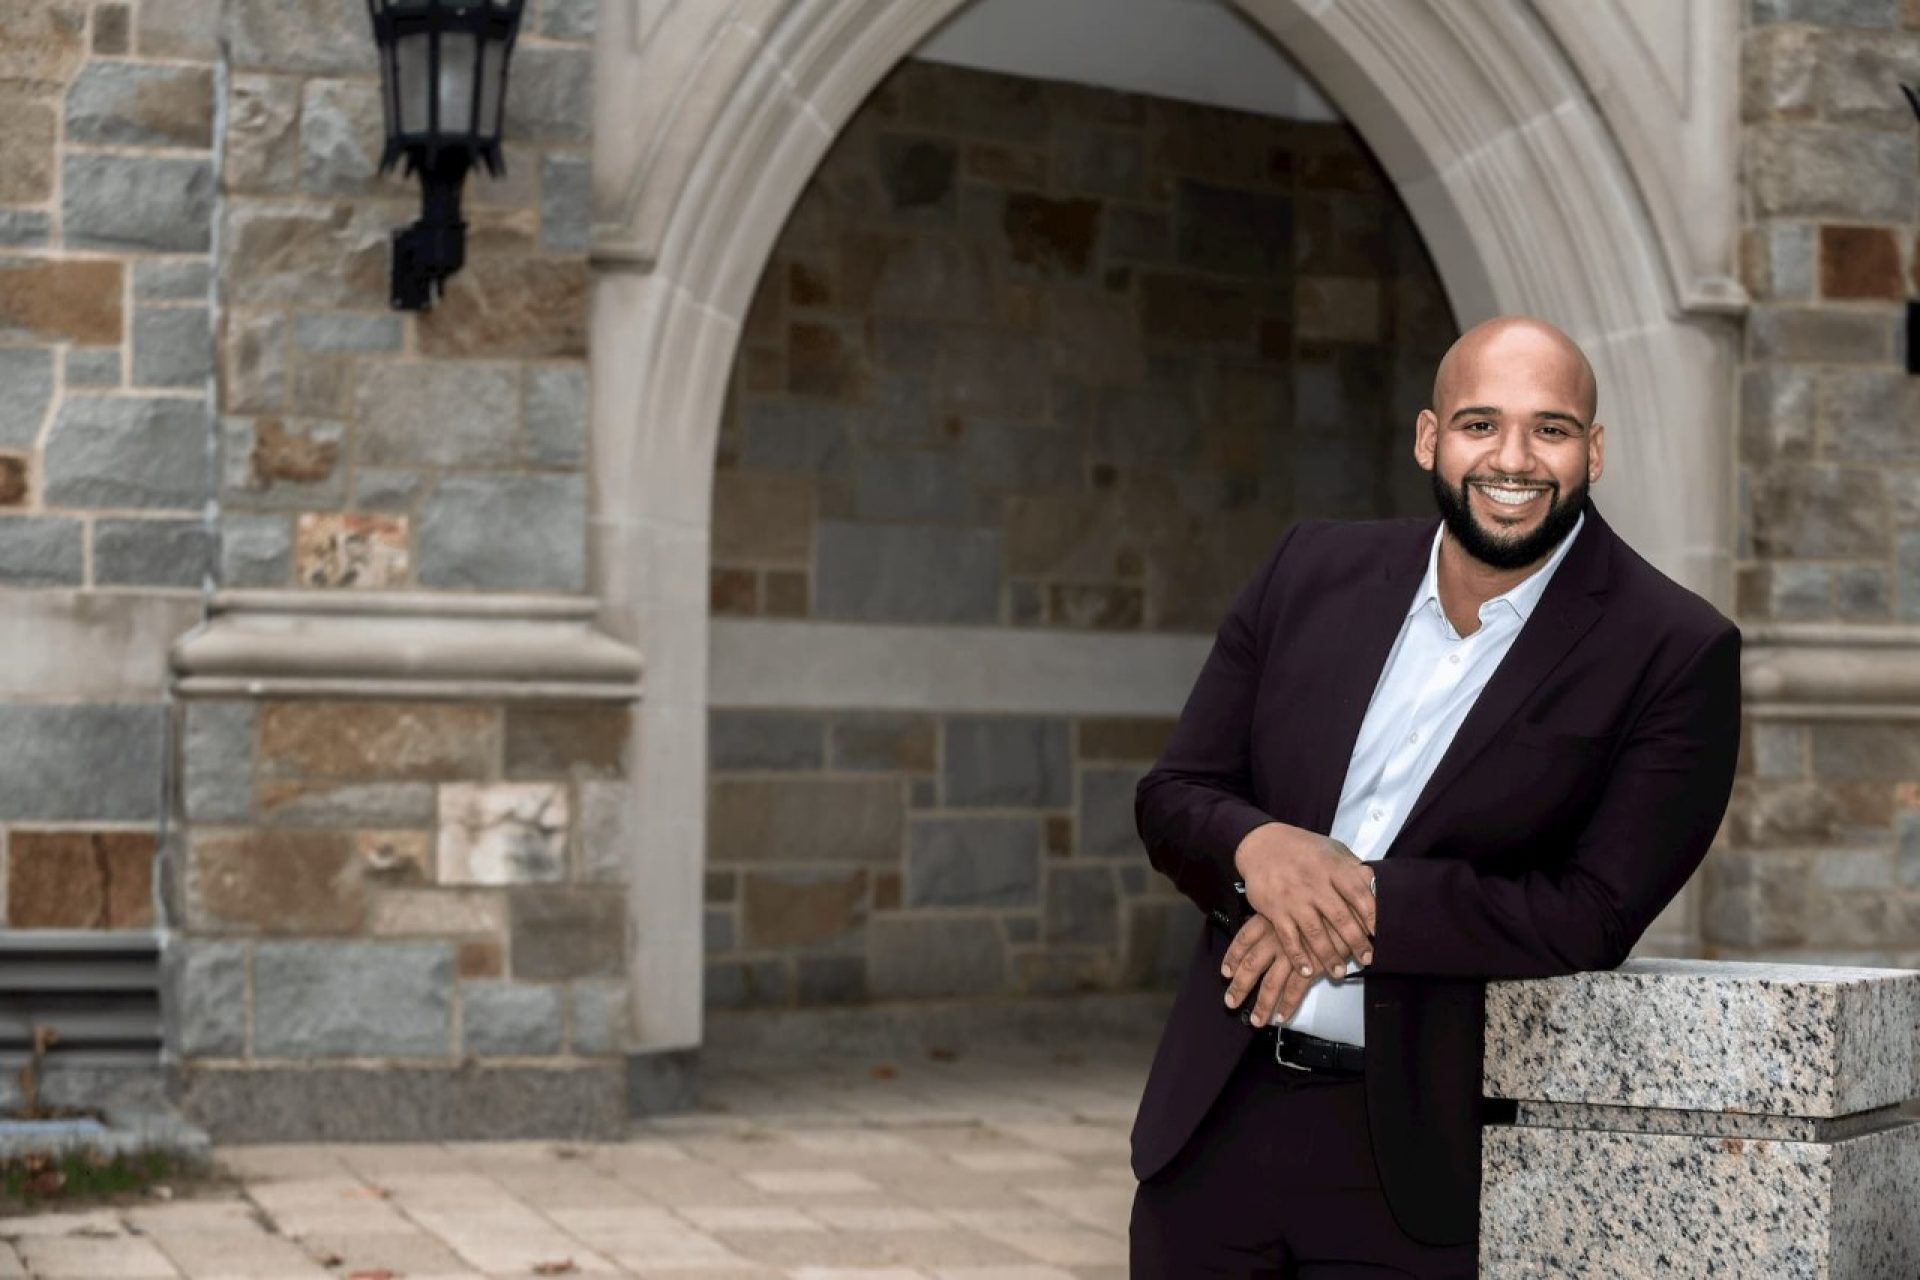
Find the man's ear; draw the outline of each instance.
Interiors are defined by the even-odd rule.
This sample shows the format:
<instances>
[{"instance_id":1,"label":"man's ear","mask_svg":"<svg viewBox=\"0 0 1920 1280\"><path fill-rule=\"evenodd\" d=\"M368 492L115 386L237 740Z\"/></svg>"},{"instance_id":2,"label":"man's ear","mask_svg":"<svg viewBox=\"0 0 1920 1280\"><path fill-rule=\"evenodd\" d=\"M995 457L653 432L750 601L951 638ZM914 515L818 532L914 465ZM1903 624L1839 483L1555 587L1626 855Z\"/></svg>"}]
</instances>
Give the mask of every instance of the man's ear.
<instances>
[{"instance_id":1,"label":"man's ear","mask_svg":"<svg viewBox=\"0 0 1920 1280\"><path fill-rule=\"evenodd\" d=\"M1590 427L1588 433L1589 456L1588 465L1588 482L1592 483L1600 479L1604 469L1604 426L1596 421Z\"/></svg>"},{"instance_id":2,"label":"man's ear","mask_svg":"<svg viewBox=\"0 0 1920 1280\"><path fill-rule=\"evenodd\" d=\"M1438 419L1431 409L1422 409L1416 419L1416 435L1413 454L1418 465L1424 470L1433 471L1436 459Z\"/></svg>"}]
</instances>

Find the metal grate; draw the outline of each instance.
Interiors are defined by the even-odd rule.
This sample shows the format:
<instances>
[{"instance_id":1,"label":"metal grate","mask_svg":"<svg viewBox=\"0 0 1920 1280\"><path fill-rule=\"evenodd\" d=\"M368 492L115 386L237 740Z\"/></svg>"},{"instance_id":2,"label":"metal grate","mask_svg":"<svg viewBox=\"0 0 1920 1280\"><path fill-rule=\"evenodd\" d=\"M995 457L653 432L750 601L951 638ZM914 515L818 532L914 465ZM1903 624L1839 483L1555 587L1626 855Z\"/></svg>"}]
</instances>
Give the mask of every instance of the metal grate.
<instances>
[{"instance_id":1,"label":"metal grate","mask_svg":"<svg viewBox=\"0 0 1920 1280\"><path fill-rule=\"evenodd\" d=\"M27 1059L35 1026L53 1026L60 1038L48 1055L48 1062L76 1066L146 1065L160 1062L162 1044L159 941L155 934L123 932L35 931L0 933L0 1066L16 1066Z\"/></svg>"}]
</instances>

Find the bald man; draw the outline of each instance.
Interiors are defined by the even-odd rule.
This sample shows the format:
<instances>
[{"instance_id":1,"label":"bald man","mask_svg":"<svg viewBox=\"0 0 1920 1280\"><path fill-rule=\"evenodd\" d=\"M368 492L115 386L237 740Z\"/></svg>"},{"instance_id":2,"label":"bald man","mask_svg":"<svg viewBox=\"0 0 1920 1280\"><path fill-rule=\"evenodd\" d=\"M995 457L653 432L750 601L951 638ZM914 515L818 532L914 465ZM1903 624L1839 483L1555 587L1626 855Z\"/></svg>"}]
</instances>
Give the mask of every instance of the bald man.
<instances>
[{"instance_id":1,"label":"bald man","mask_svg":"<svg viewBox=\"0 0 1920 1280\"><path fill-rule=\"evenodd\" d=\"M1697 867L1720 822L1732 784L1739 725L1739 632L1725 617L1643 561L1605 524L1588 491L1604 474L1605 446L1592 367L1567 335L1538 319L1504 316L1469 329L1445 356L1414 432L1414 458L1430 475L1440 518L1294 525L1233 603L1164 752L1136 789L1136 824L1153 864L1209 918L1153 1064L1133 1132L1132 1276L1471 1277L1476 1273L1480 1127L1507 1117L1480 1096L1484 982L1615 967Z\"/></svg>"}]
</instances>

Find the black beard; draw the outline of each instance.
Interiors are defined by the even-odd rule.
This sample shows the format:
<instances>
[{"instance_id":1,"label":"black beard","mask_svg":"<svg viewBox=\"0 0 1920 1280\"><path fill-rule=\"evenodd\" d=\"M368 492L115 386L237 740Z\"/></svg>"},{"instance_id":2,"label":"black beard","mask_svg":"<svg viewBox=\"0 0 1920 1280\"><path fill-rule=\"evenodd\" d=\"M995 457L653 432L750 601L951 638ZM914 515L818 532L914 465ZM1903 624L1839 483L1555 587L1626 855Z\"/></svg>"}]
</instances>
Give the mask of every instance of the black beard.
<instances>
[{"instance_id":1,"label":"black beard","mask_svg":"<svg viewBox=\"0 0 1920 1280\"><path fill-rule=\"evenodd\" d=\"M1433 493L1447 529L1470 556L1496 570L1520 569L1546 557L1573 528L1585 504L1590 484L1584 478L1575 490L1563 496L1557 484L1551 485L1549 507L1538 526L1530 533L1506 538L1489 533L1478 524L1469 507L1470 487L1464 478L1456 491L1441 479L1436 465L1430 472Z\"/></svg>"}]
</instances>

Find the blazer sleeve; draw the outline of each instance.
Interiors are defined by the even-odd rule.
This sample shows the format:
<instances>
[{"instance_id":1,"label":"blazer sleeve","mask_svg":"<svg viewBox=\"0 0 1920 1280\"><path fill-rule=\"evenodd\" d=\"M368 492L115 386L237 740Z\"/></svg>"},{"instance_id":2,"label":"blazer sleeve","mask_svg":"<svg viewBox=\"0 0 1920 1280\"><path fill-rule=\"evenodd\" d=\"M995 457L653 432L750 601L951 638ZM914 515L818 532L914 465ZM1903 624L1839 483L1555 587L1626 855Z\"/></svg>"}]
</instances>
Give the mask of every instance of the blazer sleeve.
<instances>
[{"instance_id":1,"label":"blazer sleeve","mask_svg":"<svg viewBox=\"0 0 1920 1280\"><path fill-rule=\"evenodd\" d=\"M1269 585L1299 527L1295 525L1281 537L1265 565L1247 582L1228 611L1182 711L1164 754L1135 787L1135 823L1152 865L1223 928L1232 926L1248 911L1236 886L1235 850L1248 832L1275 819L1253 804L1250 759L1252 717L1264 649L1260 622Z\"/></svg>"},{"instance_id":2,"label":"blazer sleeve","mask_svg":"<svg viewBox=\"0 0 1920 1280\"><path fill-rule=\"evenodd\" d=\"M1629 731L1591 818L1564 856L1541 860L1548 865L1513 876L1484 875L1457 859L1396 857L1374 862L1376 903L1374 957L1364 973L1489 979L1539 977L1615 967L1701 863L1724 814L1734 775L1740 720L1740 635L1729 625L1706 640L1661 687Z\"/></svg>"}]
</instances>

